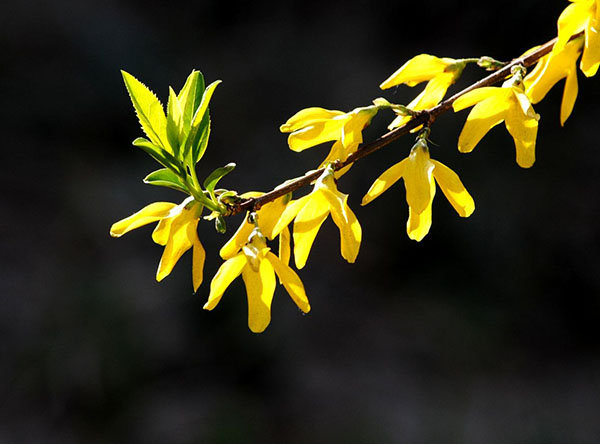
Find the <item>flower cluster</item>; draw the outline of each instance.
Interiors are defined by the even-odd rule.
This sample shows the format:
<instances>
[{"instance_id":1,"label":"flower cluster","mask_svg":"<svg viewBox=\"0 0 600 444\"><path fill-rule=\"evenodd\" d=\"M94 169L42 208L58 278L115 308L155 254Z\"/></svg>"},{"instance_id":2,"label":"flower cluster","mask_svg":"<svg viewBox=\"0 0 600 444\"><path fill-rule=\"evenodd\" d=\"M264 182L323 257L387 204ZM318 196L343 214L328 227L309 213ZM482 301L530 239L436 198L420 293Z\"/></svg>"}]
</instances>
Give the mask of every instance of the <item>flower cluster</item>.
<instances>
[{"instance_id":1,"label":"flower cluster","mask_svg":"<svg viewBox=\"0 0 600 444\"><path fill-rule=\"evenodd\" d=\"M278 280L301 311L307 314L311 309L304 285L290 262L299 270L305 267L321 226L330 217L339 230L341 257L351 264L357 260L363 235L361 225L349 205L349 196L338 190L338 181L357 160L409 132L419 132L415 143L407 156L384 171L373 183L362 199L362 205L368 205L402 178L404 184L408 215L406 230L409 238L420 243L432 227L432 204L438 186L460 217L467 218L475 211L474 200L454 171L431 156L428 142L432 125L439 114L452 108L456 112L471 108L458 138L458 152L470 153L492 128L503 123L514 142L517 164L524 169L533 166L540 117L533 109L560 80L565 80L559 121L563 125L572 113L578 92L578 68L588 77L594 76L600 65L600 0L571 0L558 19L558 34L554 42L528 50L524 56L508 64L486 57L458 59L421 54L407 61L379 86L383 90L402 85L412 87L427 81L423 90L406 105L394 104L383 98L375 99L372 104L348 112L312 107L297 112L280 127L280 132L288 134L288 147L297 153L324 143L332 143L329 153L316 169L280 185L269 193L251 192L239 194L235 191L216 187L222 178L235 169L233 163L214 169L201 183L195 168L206 151L211 128L208 105L219 81L206 86L199 71L193 71L178 94L171 88L166 110L149 88L124 71L123 78L146 138L138 138L133 143L161 164L161 168L149 174L144 180L148 184L171 188L187 195L182 203L155 202L111 226L110 235L117 237L149 223L157 223L152 235L153 241L164 248L155 279L160 281L169 275L183 254L191 248L193 289L197 291L202 283L205 252L198 235L200 222L213 221L218 232L225 233L227 216L248 211L239 227L219 251L223 261L211 281L206 310L214 309L231 283L241 275L246 288L249 330L260 333L271 323L271 307ZM462 73L470 63L490 71L500 70L444 101L449 88L459 80ZM394 114L389 133L369 144L363 144L363 132L378 113L388 110ZM300 197L293 196L299 187L311 184L313 190ZM268 243L278 241L277 256ZM537 63L530 72L525 69L533 59Z\"/></svg>"}]
</instances>

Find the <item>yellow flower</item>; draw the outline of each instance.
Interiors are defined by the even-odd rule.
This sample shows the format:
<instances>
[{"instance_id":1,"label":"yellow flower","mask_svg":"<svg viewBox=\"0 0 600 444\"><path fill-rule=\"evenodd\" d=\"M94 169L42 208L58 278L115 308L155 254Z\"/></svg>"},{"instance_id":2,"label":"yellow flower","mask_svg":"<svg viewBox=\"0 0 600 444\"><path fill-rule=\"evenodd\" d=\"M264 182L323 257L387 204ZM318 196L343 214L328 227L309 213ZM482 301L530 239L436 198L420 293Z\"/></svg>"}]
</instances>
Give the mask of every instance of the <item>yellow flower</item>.
<instances>
[{"instance_id":1,"label":"yellow flower","mask_svg":"<svg viewBox=\"0 0 600 444\"><path fill-rule=\"evenodd\" d=\"M212 280L209 298L204 306L205 310L212 310L219 302L223 294L232 281L241 274L246 288L248 304L248 324L251 331L258 333L264 331L271 321L271 305L276 284L275 279L276 274L296 305L305 313L310 312L310 306L302 282L296 273L271 252L259 231L255 231L251 236L248 243L243 246L241 251L223 263Z\"/></svg>"},{"instance_id":2,"label":"yellow flower","mask_svg":"<svg viewBox=\"0 0 600 444\"><path fill-rule=\"evenodd\" d=\"M269 240L273 240L277 236L273 234L273 229L278 221L288 202L288 196L286 195L264 205L255 213L255 221L261 231ZM237 231L221 249L219 253L222 258L226 260L231 258L237 254L248 241L249 237L255 228L255 224L251 223L246 216ZM288 264L290 255L290 235L289 230L286 226L279 234L279 256L283 263ZM250 192L242 195L242 198L258 197L264 193L258 192Z\"/></svg>"},{"instance_id":3,"label":"yellow flower","mask_svg":"<svg viewBox=\"0 0 600 444\"><path fill-rule=\"evenodd\" d=\"M417 111L429 109L434 107L441 102L444 97L449 86L453 84L460 76L465 65L463 62L450 58L440 58L426 54L421 54L408 61L386 80L380 86L381 89L387 89L401 84L405 84L412 87L424 81L428 81L424 90L412 101L407 106L410 110ZM411 116L398 115L394 121L389 125L389 129L400 127L410 120Z\"/></svg>"},{"instance_id":4,"label":"yellow flower","mask_svg":"<svg viewBox=\"0 0 600 444\"><path fill-rule=\"evenodd\" d=\"M584 44L583 55L580 64L580 69L588 78L595 75L600 65L600 0L569 0L572 2L561 14L558 20L558 40L553 49L553 52L558 52L562 50L572 36L584 30Z\"/></svg>"},{"instance_id":5,"label":"yellow flower","mask_svg":"<svg viewBox=\"0 0 600 444\"><path fill-rule=\"evenodd\" d=\"M156 280L160 281L170 274L180 257L189 249L193 247L193 266L192 273L194 292L198 289L203 279L203 269L205 258L205 252L197 234L197 226L202 210L202 206L189 197L179 205L167 202L155 202L145 207L136 213L112 225L110 233L114 237L119 237L128 232L144 225L159 221L152 235L154 242L165 247L157 271Z\"/></svg>"},{"instance_id":6,"label":"yellow flower","mask_svg":"<svg viewBox=\"0 0 600 444\"><path fill-rule=\"evenodd\" d=\"M315 107L299 111L280 127L280 131L284 133L291 133L288 137L288 143L291 150L299 152L328 141L336 141L323 164L339 159L343 161L352 153L356 151L358 147L363 141L362 130L369 125L373 117L377 114L378 109L375 105L356 109L347 113Z\"/></svg>"},{"instance_id":7,"label":"yellow flower","mask_svg":"<svg viewBox=\"0 0 600 444\"><path fill-rule=\"evenodd\" d=\"M522 84L509 79L500 87L482 87L469 92L457 99L453 104L454 111L459 111L471 106L475 105L469 115L459 137L458 148L460 152L471 152L487 132L496 125L504 121L508 131L514 139L516 150L516 160L519 166L526 168L531 167L535 161L535 147L538 125L539 115L535 113L529 99L524 92Z\"/></svg>"},{"instance_id":8,"label":"yellow flower","mask_svg":"<svg viewBox=\"0 0 600 444\"><path fill-rule=\"evenodd\" d=\"M552 52L543 57L537 64L530 74L525 77L524 82L525 92L533 104L540 102L554 85L564 78L566 78L563 94L560 113L560 122L562 126L572 112L578 92L577 71L576 63L582 49L582 39L577 39L566 44L561 50Z\"/></svg>"},{"instance_id":9,"label":"yellow flower","mask_svg":"<svg viewBox=\"0 0 600 444\"><path fill-rule=\"evenodd\" d=\"M287 206L273 230L273 235L277 235L294 220L293 234L295 263L297 268L301 270L305 265L312 245L320 227L330 213L340 232L341 252L342 257L351 263L355 261L359 251L362 234L360 225L354 214L347 204L348 195L338 192L335 182L333 170L329 167L316 182L311 193L297 200L292 200Z\"/></svg>"},{"instance_id":10,"label":"yellow flower","mask_svg":"<svg viewBox=\"0 0 600 444\"><path fill-rule=\"evenodd\" d=\"M432 216L432 202L436 191L435 182L436 180L445 196L461 217L468 217L474 212L474 201L463 185L456 173L438 161L430 159L429 150L424 140L419 140L413 147L409 156L384 172L373 184L362 200L362 205L366 205L379 196L397 181L403 177L406 190L406 199L409 206L409 216L407 224L407 234L413 240L420 241L426 236L430 229Z\"/></svg>"}]
</instances>

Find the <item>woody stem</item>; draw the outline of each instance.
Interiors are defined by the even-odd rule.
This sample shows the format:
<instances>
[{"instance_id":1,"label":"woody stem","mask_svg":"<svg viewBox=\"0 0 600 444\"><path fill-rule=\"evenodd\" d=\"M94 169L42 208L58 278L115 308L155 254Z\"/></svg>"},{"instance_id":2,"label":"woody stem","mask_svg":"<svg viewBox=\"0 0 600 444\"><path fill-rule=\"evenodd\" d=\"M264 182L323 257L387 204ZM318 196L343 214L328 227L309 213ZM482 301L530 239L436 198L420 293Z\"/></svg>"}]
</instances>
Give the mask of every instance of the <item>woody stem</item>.
<instances>
[{"instance_id":1,"label":"woody stem","mask_svg":"<svg viewBox=\"0 0 600 444\"><path fill-rule=\"evenodd\" d=\"M458 98L471 91L480 88L490 86L504 80L511 75L511 70L514 66L521 65L525 67L529 67L551 51L558 38L554 38L524 56L514 59L496 71L464 89L430 109L416 112L415 116L404 125L388 132L372 142L363 144L343 161L338 160L332 163L333 169L337 171L367 156L406 135L413 129L425 124L429 126L442 114L450 110L453 104ZM308 185L322 175L326 168L324 167L305 174L305 175L292 180L259 197L247 199L231 208L230 215L245 211L256 211L263 205L300 188ZM573 36L571 40L579 37L582 32Z\"/></svg>"}]
</instances>

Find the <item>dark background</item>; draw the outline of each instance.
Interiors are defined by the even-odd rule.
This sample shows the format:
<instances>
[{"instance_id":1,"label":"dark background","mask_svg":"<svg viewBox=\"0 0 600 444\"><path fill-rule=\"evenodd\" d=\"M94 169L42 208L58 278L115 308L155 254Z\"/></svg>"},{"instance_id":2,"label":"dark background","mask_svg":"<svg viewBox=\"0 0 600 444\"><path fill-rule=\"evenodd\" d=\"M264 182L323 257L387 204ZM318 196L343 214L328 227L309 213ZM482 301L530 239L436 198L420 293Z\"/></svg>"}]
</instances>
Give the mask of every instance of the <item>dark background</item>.
<instances>
[{"instance_id":1,"label":"dark background","mask_svg":"<svg viewBox=\"0 0 600 444\"><path fill-rule=\"evenodd\" d=\"M410 136L359 162L339 183L363 227L364 239L356 265L349 265L340 258L338 229L329 221L322 227L302 277L314 310L302 317L281 287L275 294L272 325L261 336L249 332L243 282L235 281L213 313L202 310L212 277L221 262L216 252L226 240L205 223L198 230L208 253L205 284L192 295L190 253L186 254L169 277L159 285L153 280L162 249L151 241L148 227L116 240L109 237L109 225L155 200L181 201L178 192L145 186L140 180L156 166L129 142L142 135L118 70L123 68L142 80L165 101L169 84L179 89L192 68L203 70L208 82L222 78L211 105L213 131L209 150L198 169L200 177L232 160L239 166L222 184L237 191L266 190L317 165L327 154L325 145L299 154L290 151L277 127L298 110L312 105L348 111L381 96L407 104L421 88L380 91L377 85L410 57L423 52L450 57L492 56L507 60L555 36L555 20L568 2L526 1L507 3L346 1L230 2L74 1L13 1L0 7L0 118L2 133L0 372L0 443L216 443L313 442L374 443L597 443L600 439L600 286L598 106L600 78L580 79L580 96L565 129L558 122L562 83L535 109L541 114L536 166L526 171L515 165L513 142L502 124L487 135L473 153L460 156L455 145L467 112L444 115L434 127L432 155L457 171L478 205L470 219L460 219L439 191L435 200L433 230L420 244L409 240L405 232L407 209L401 183L366 208L359 205L362 195L384 169L406 156L412 143ZM392 116L383 114L364 134L367 141L383 133ZM464 72L462 86L483 74L471 66Z\"/></svg>"}]
</instances>

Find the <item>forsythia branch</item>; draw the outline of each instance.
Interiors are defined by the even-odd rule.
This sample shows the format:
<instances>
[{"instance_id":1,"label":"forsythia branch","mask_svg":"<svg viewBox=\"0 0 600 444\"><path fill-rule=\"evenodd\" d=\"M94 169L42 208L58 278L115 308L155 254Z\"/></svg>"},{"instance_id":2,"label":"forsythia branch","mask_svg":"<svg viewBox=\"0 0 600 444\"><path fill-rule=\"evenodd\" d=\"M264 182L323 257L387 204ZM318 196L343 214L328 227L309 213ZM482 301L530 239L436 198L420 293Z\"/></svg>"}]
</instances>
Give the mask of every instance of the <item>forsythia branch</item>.
<instances>
[{"instance_id":1,"label":"forsythia branch","mask_svg":"<svg viewBox=\"0 0 600 444\"><path fill-rule=\"evenodd\" d=\"M356 108L349 112L312 107L298 111L279 128L282 133L288 133L288 148L297 152L333 141L328 155L315 170L283 183L268 193L248 192L240 195L235 191L217 187L219 181L236 167L235 162L217 168L201 182L196 175L196 166L205 153L211 130L209 102L220 80L205 86L202 74L194 69L178 94L170 87L166 110L152 91L131 75L123 71L124 80L146 138L140 137L132 142L164 167L145 176L144 183L178 190L188 196L182 203L154 202L111 226L110 234L115 238L147 224L156 223L151 239L165 248L155 277L159 281L168 276L185 251L192 250L192 279L195 292L202 283L206 255L198 234L199 222L214 221L217 232L224 233L226 229L225 217L247 211L238 229L219 251L223 262L211 282L206 310L214 309L231 283L241 275L248 298L248 326L254 332L261 332L270 324L271 304L278 279L300 310L306 313L311 309L302 281L289 264L293 253L295 269L304 268L321 225L330 217L339 230L341 256L349 263L355 263L362 240L362 227L348 203L348 196L337 188L337 179L346 174L354 163L409 133L420 132L409 154L380 174L363 197L360 205L366 206L402 179L408 205L407 236L418 243L427 235L432 225L432 203L438 188L460 217L467 218L475 211L475 202L457 174L449 167L431 157L427 141L431 127L438 117L451 109L456 112L471 108L458 139L458 150L463 153L471 152L492 128L503 122L514 143L517 164L524 169L534 165L539 116L533 109L559 81L565 79L559 121L563 125L572 112L578 93L577 71L588 77L595 76L600 66L600 0L572 0L557 20L558 37L506 63L487 57L457 59L420 54L407 61L380 85L381 90L402 84L411 87L427 81L425 88L407 105L391 103L384 98L376 98L371 105ZM363 131L383 108L391 110L397 116L388 126L389 132L369 143L363 143ZM458 80L467 64L475 64L492 73L445 100L447 89ZM292 199L292 192L307 185L313 186L311 193ZM270 242L278 240L278 256L271 252ZM528 73L526 68L535 64L535 68Z\"/></svg>"},{"instance_id":2,"label":"forsythia branch","mask_svg":"<svg viewBox=\"0 0 600 444\"><path fill-rule=\"evenodd\" d=\"M498 83L510 75L513 67L520 65L528 67L550 52L557 41L556 37L525 55L515 59L496 71L445 100L438 105L430 109L417 112L412 119L402 126L390 131L372 142L363 144L344 161L336 161L332 163L332 168L337 171L369 155L383 147L395 141L409 133L414 129L424 124L430 126L442 114L450 110L457 99L469 92L479 88L493 85ZM324 173L326 167L308 172L302 176L289 181L283 185L277 187L273 190L258 197L248 199L238 204L232 205L229 215L233 215L246 211L257 211L263 205L289 193L308 185L313 182ZM570 38L573 40L581 36L583 31Z\"/></svg>"}]
</instances>

